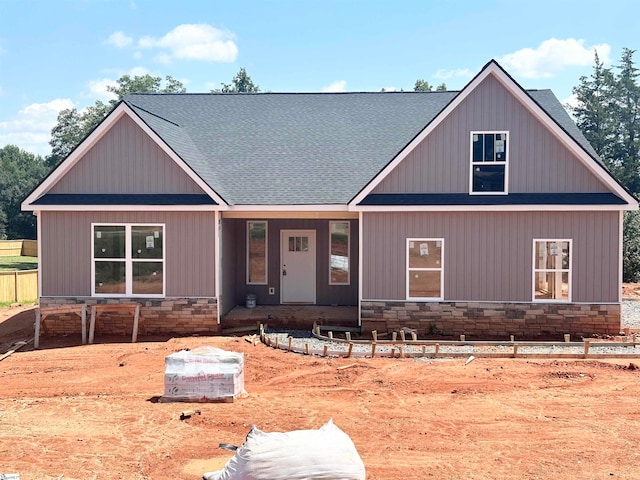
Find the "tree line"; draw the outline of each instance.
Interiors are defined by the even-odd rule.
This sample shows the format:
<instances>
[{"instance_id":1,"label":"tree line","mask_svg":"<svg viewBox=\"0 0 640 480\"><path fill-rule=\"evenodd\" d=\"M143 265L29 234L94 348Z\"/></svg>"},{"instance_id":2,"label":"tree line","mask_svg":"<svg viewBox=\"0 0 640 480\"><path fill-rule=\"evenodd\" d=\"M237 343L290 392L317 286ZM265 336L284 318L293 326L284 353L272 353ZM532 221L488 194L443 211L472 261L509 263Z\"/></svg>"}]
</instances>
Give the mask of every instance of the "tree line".
<instances>
[{"instance_id":1,"label":"tree line","mask_svg":"<svg viewBox=\"0 0 640 480\"><path fill-rule=\"evenodd\" d=\"M573 91L577 101L576 106L567 106L579 127L609 170L631 193L640 194L640 96L639 71L634 62L634 50L624 48L618 65L606 67L596 54L592 74L588 76L582 76ZM146 74L141 76L122 75L108 90L116 96L109 102L98 101L83 110L74 108L61 111L51 133L51 153L45 158L27 152L10 144L0 150L0 238L20 238L33 239L36 235L35 219L30 212L20 212L20 203L46 175L71 153L76 146L95 128L115 105L128 93L183 93L187 91L182 83L170 76L157 77ZM640 213L627 212L624 219L624 281L640 281ZM242 67L229 83L221 83L220 87L210 91L216 93L255 93L261 90ZM425 80L417 79L413 91L432 91L434 87ZM447 90L444 83L435 87L437 91Z\"/></svg>"}]
</instances>

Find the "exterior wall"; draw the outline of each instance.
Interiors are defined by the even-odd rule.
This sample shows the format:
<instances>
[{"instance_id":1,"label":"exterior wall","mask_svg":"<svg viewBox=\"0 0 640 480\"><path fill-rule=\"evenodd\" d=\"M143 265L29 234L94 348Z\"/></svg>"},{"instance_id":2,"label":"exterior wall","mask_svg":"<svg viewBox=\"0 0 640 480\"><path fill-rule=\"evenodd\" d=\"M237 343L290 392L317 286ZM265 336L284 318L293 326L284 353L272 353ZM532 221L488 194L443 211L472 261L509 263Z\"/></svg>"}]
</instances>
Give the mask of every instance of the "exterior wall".
<instances>
[{"instance_id":1,"label":"exterior wall","mask_svg":"<svg viewBox=\"0 0 640 480\"><path fill-rule=\"evenodd\" d=\"M165 245L166 297L215 297L215 254L214 241L216 233L214 212L58 212L42 211L41 216L41 251L42 297L60 296L65 297L85 297L91 295L91 223L165 223Z\"/></svg>"},{"instance_id":2,"label":"exterior wall","mask_svg":"<svg viewBox=\"0 0 640 480\"><path fill-rule=\"evenodd\" d=\"M572 301L578 303L617 303L619 299L619 212L471 212L363 213L364 250L363 255L363 300L404 300L406 296L406 238L444 238L444 301L532 302L533 239L573 238L572 255Z\"/></svg>"},{"instance_id":3,"label":"exterior wall","mask_svg":"<svg viewBox=\"0 0 640 480\"><path fill-rule=\"evenodd\" d=\"M141 304L139 323L139 335L164 334L176 334L180 335L195 334L213 334L220 333L220 326L217 321L217 302L215 298L189 298L171 297L163 298L109 299L90 297L40 297L40 307L73 304L115 304L135 301ZM103 335L132 335L132 317L128 314L101 314L96 321L96 336ZM81 324L79 318L75 314L50 315L44 320L43 332L47 335L81 334ZM89 325L89 318L87 318L87 329Z\"/></svg>"},{"instance_id":4,"label":"exterior wall","mask_svg":"<svg viewBox=\"0 0 640 480\"><path fill-rule=\"evenodd\" d=\"M244 304L247 293L255 294L257 303L263 305L275 305L280 304L280 256L280 241L281 230L292 229L316 229L316 305L356 305L358 298L358 220L350 220L350 285L329 285L329 225L330 219L265 219L268 223L268 285L246 285L247 256L246 249L246 235L247 221L252 219L227 219L223 222L225 239L223 243L229 240L228 233L232 232L237 240L233 241L236 249L235 265L236 269L235 304ZM268 287L275 287L275 295L268 295ZM226 275L223 281L223 285L227 280Z\"/></svg>"},{"instance_id":5,"label":"exterior wall","mask_svg":"<svg viewBox=\"0 0 640 480\"><path fill-rule=\"evenodd\" d=\"M372 193L468 193L470 173L470 131L508 131L508 189L510 193L608 192L607 188L542 125L534 116L493 77L489 77L463 101L451 114L376 187Z\"/></svg>"},{"instance_id":6,"label":"exterior wall","mask_svg":"<svg viewBox=\"0 0 640 480\"><path fill-rule=\"evenodd\" d=\"M84 193L88 194L99 193L122 194L156 194L160 193L175 194L200 194L204 193L182 169L139 127L126 114L85 154L83 158L70 169L53 187L48 193L65 194Z\"/></svg>"},{"instance_id":7,"label":"exterior wall","mask_svg":"<svg viewBox=\"0 0 640 480\"><path fill-rule=\"evenodd\" d=\"M587 305L565 304L493 303L450 302L440 303L398 302L386 302L364 301L362 305L362 334L369 335L373 329L379 332L396 331L404 327L415 329L419 338L432 337L436 335L453 336L465 335L469 339L505 339L512 335L518 339L528 339L545 338L561 340L564 334L570 334L575 339L597 335L616 335L620 333L620 305L609 305L597 304Z\"/></svg>"}]
</instances>

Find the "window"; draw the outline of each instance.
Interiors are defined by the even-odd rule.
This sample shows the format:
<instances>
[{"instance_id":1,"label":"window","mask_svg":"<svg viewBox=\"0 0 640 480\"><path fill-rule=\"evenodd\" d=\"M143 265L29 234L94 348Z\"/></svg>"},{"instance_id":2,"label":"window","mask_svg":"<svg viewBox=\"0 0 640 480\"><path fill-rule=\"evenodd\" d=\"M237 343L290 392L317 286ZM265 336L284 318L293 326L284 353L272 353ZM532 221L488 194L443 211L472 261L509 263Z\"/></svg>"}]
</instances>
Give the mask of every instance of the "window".
<instances>
[{"instance_id":1,"label":"window","mask_svg":"<svg viewBox=\"0 0 640 480\"><path fill-rule=\"evenodd\" d=\"M533 277L533 301L548 301L571 302L571 251L572 240L534 240Z\"/></svg>"},{"instance_id":2,"label":"window","mask_svg":"<svg viewBox=\"0 0 640 480\"><path fill-rule=\"evenodd\" d=\"M443 261L444 239L419 239L411 238L407 240L407 271L406 294L407 299L418 299L443 300Z\"/></svg>"},{"instance_id":3,"label":"window","mask_svg":"<svg viewBox=\"0 0 640 480\"><path fill-rule=\"evenodd\" d=\"M349 236L349 221L332 221L329 223L330 229L330 275L329 284L334 285L346 285L350 284L349 265L350 238Z\"/></svg>"},{"instance_id":4,"label":"window","mask_svg":"<svg viewBox=\"0 0 640 480\"><path fill-rule=\"evenodd\" d=\"M99 225L93 224L92 246L93 284L92 295L111 296L164 296L164 225L135 225L131 224L113 225Z\"/></svg>"},{"instance_id":5,"label":"window","mask_svg":"<svg viewBox=\"0 0 640 480\"><path fill-rule=\"evenodd\" d=\"M508 153L507 132L471 132L471 161L470 194L507 194L507 163Z\"/></svg>"},{"instance_id":6,"label":"window","mask_svg":"<svg viewBox=\"0 0 640 480\"><path fill-rule=\"evenodd\" d=\"M267 222L263 221L249 221L247 224L248 235L247 233L247 284L267 284Z\"/></svg>"}]
</instances>

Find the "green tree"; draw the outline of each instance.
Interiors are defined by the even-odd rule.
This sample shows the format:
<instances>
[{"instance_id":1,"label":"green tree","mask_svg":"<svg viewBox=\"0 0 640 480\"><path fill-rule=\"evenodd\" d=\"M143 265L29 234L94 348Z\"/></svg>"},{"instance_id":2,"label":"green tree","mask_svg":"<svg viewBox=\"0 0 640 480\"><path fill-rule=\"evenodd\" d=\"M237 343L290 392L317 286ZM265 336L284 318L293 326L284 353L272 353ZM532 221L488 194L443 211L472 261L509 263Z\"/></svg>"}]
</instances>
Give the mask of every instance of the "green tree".
<instances>
[{"instance_id":1,"label":"green tree","mask_svg":"<svg viewBox=\"0 0 640 480\"><path fill-rule=\"evenodd\" d=\"M616 73L612 68L605 67L595 53L595 64L591 76L580 77L578 86L574 87L573 91L578 101L577 106L569 107L573 114L577 124L606 165L622 184L636 194L640 193L640 86L637 81L640 75L633 58L635 51L625 47ZM640 281L640 214L636 212L627 212L624 217L623 252L623 281Z\"/></svg>"},{"instance_id":2,"label":"green tree","mask_svg":"<svg viewBox=\"0 0 640 480\"><path fill-rule=\"evenodd\" d=\"M58 165L105 117L114 106L128 93L184 93L186 90L181 82L170 76L166 76L162 87L163 78L146 74L139 76L124 75L117 80L115 86L108 86L106 90L115 94L116 98L106 103L97 100L94 105L81 110L75 108L62 110L57 117L57 124L52 128L50 144L52 148L51 154L47 158L47 164L52 168Z\"/></svg>"},{"instance_id":3,"label":"green tree","mask_svg":"<svg viewBox=\"0 0 640 480\"><path fill-rule=\"evenodd\" d=\"M210 90L214 93L256 93L260 91L259 86L254 83L244 68L240 68L239 72L235 75L230 84L221 83L221 88Z\"/></svg>"},{"instance_id":4,"label":"green tree","mask_svg":"<svg viewBox=\"0 0 640 480\"><path fill-rule=\"evenodd\" d=\"M42 181L48 171L46 163L41 156L26 152L13 145L8 145L0 150L0 238L21 239L36 239L36 225L35 216L30 212L22 212L20 206L25 197Z\"/></svg>"},{"instance_id":5,"label":"green tree","mask_svg":"<svg viewBox=\"0 0 640 480\"><path fill-rule=\"evenodd\" d=\"M427 80L419 79L415 82L413 90L417 92L420 91L424 92L427 91L433 91L433 86ZM442 83L436 87L436 91L447 91L446 83Z\"/></svg>"}]
</instances>

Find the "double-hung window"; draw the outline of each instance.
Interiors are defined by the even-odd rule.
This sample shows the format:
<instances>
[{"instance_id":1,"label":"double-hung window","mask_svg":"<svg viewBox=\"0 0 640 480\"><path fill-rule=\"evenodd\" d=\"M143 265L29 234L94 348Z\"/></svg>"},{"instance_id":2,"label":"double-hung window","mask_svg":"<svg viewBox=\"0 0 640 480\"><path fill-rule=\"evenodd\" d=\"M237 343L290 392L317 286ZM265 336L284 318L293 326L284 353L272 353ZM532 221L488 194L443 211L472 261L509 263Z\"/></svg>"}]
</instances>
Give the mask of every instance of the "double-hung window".
<instances>
[{"instance_id":1,"label":"double-hung window","mask_svg":"<svg viewBox=\"0 0 640 480\"><path fill-rule=\"evenodd\" d=\"M424 238L425 239L413 238L407 239L407 255L406 259L407 265L406 299L443 300L443 269L444 247L444 239Z\"/></svg>"},{"instance_id":2,"label":"double-hung window","mask_svg":"<svg viewBox=\"0 0 640 480\"><path fill-rule=\"evenodd\" d=\"M330 274L329 281L330 285L346 285L350 283L350 278L349 274L350 270L349 261L350 239L349 230L349 221L329 221L330 229Z\"/></svg>"},{"instance_id":3,"label":"double-hung window","mask_svg":"<svg viewBox=\"0 0 640 480\"><path fill-rule=\"evenodd\" d=\"M164 225L152 224L92 224L92 295L107 296L165 296L165 272Z\"/></svg>"},{"instance_id":4,"label":"double-hung window","mask_svg":"<svg viewBox=\"0 0 640 480\"><path fill-rule=\"evenodd\" d=\"M471 163L470 186L470 194L504 194L508 193L507 185L508 175L508 132L471 132Z\"/></svg>"},{"instance_id":5,"label":"double-hung window","mask_svg":"<svg viewBox=\"0 0 640 480\"><path fill-rule=\"evenodd\" d=\"M533 301L548 301L571 302L571 267L572 241L568 239L535 239L533 243Z\"/></svg>"}]
</instances>

